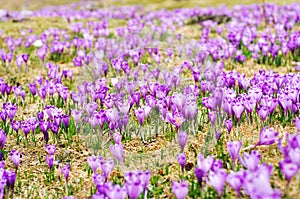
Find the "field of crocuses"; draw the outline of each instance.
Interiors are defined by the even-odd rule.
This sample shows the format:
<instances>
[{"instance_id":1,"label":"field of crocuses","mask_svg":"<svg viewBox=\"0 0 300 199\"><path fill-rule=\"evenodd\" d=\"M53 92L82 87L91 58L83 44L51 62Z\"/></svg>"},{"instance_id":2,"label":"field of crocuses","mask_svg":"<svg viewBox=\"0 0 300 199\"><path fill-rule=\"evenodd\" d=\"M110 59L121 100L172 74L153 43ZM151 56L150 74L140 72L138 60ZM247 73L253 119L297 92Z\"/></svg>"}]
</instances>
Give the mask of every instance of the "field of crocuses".
<instances>
[{"instance_id":1,"label":"field of crocuses","mask_svg":"<svg viewBox=\"0 0 300 199\"><path fill-rule=\"evenodd\" d=\"M190 198L251 198L255 199L300 198L300 76L300 2L282 5L262 2L247 5L215 6L200 5L192 1L180 1L168 0L137 5L130 1L85 1L72 3L68 0L64 0L51 7L51 0L29 0L22 2L18 0L6 3L0 14L0 198L85 198L100 199L175 198L179 199Z\"/></svg>"}]
</instances>

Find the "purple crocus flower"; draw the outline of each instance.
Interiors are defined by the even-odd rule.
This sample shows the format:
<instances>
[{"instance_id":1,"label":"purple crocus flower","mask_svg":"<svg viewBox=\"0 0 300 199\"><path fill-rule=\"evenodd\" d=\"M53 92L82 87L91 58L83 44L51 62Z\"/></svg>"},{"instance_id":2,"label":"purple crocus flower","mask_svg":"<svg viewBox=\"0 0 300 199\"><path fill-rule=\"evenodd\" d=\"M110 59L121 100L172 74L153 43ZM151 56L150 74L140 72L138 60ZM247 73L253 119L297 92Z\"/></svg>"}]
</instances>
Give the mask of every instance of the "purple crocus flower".
<instances>
[{"instance_id":1,"label":"purple crocus flower","mask_svg":"<svg viewBox=\"0 0 300 199\"><path fill-rule=\"evenodd\" d=\"M180 153L180 155L179 153L177 157L178 163L179 163L181 167L182 173L184 173L184 170L186 162L186 155L184 153Z\"/></svg>"},{"instance_id":2,"label":"purple crocus flower","mask_svg":"<svg viewBox=\"0 0 300 199\"><path fill-rule=\"evenodd\" d=\"M188 186L187 182L186 182L182 179L180 183L175 181L172 182L172 190L177 199L185 199L187 195L189 190L188 191Z\"/></svg>"},{"instance_id":3,"label":"purple crocus flower","mask_svg":"<svg viewBox=\"0 0 300 199\"><path fill-rule=\"evenodd\" d=\"M12 128L16 131L17 135L18 133L18 131L21 126L21 121L11 121L11 123L10 123Z\"/></svg>"},{"instance_id":4,"label":"purple crocus flower","mask_svg":"<svg viewBox=\"0 0 300 199\"><path fill-rule=\"evenodd\" d=\"M92 170L95 175L97 173L97 169L101 167L101 164L104 160L102 156L93 156L95 155L88 157L87 159L88 163Z\"/></svg>"},{"instance_id":5,"label":"purple crocus flower","mask_svg":"<svg viewBox=\"0 0 300 199\"><path fill-rule=\"evenodd\" d=\"M279 133L275 131L274 128L269 128L265 127L261 130L260 135L260 137L258 143L254 146L266 145L270 145L274 143L278 134Z\"/></svg>"},{"instance_id":6,"label":"purple crocus flower","mask_svg":"<svg viewBox=\"0 0 300 199\"><path fill-rule=\"evenodd\" d=\"M202 183L204 175L204 171L198 166L196 166L194 172L200 187L201 189L202 187Z\"/></svg>"},{"instance_id":7,"label":"purple crocus flower","mask_svg":"<svg viewBox=\"0 0 300 199\"><path fill-rule=\"evenodd\" d=\"M244 167L245 167L250 171L255 171L258 167L260 160L261 156L259 152L255 150L251 151L251 154L250 154L246 152L244 152L244 156L243 158L239 157L239 160Z\"/></svg>"},{"instance_id":8,"label":"purple crocus flower","mask_svg":"<svg viewBox=\"0 0 300 199\"><path fill-rule=\"evenodd\" d=\"M122 138L121 134L117 132L118 133L114 133L113 138L115 143L117 144L121 144L121 140Z\"/></svg>"},{"instance_id":9,"label":"purple crocus flower","mask_svg":"<svg viewBox=\"0 0 300 199\"><path fill-rule=\"evenodd\" d=\"M143 122L145 118L145 112L143 108L140 108L134 111L137 118L141 126L142 126Z\"/></svg>"},{"instance_id":10,"label":"purple crocus flower","mask_svg":"<svg viewBox=\"0 0 300 199\"><path fill-rule=\"evenodd\" d=\"M5 170L3 177L4 178L6 179L7 186L13 189L14 187L15 181L17 176L15 172L13 171Z\"/></svg>"},{"instance_id":11,"label":"purple crocus flower","mask_svg":"<svg viewBox=\"0 0 300 199\"><path fill-rule=\"evenodd\" d=\"M207 173L208 173L212 166L214 161L214 158L211 156L210 155L205 158L204 157L202 154L199 154L197 158L197 164L200 169L204 172L204 177L206 178Z\"/></svg>"},{"instance_id":12,"label":"purple crocus flower","mask_svg":"<svg viewBox=\"0 0 300 199\"><path fill-rule=\"evenodd\" d=\"M80 120L82 115L82 111L77 110L73 110L72 109L71 114L75 122L76 126L78 125L79 120Z\"/></svg>"},{"instance_id":13,"label":"purple crocus flower","mask_svg":"<svg viewBox=\"0 0 300 199\"><path fill-rule=\"evenodd\" d=\"M23 60L22 56L17 56L16 60L16 64L18 67L19 68L20 68L24 60Z\"/></svg>"},{"instance_id":14,"label":"purple crocus flower","mask_svg":"<svg viewBox=\"0 0 300 199\"><path fill-rule=\"evenodd\" d=\"M110 148L111 153L113 154L115 158L123 164L124 149L122 144L114 144L116 145L111 145Z\"/></svg>"},{"instance_id":15,"label":"purple crocus flower","mask_svg":"<svg viewBox=\"0 0 300 199\"><path fill-rule=\"evenodd\" d=\"M101 163L101 167L103 174L106 179L110 176L109 175L113 169L114 167L114 161L113 159L109 159L106 161L102 161Z\"/></svg>"},{"instance_id":16,"label":"purple crocus flower","mask_svg":"<svg viewBox=\"0 0 300 199\"><path fill-rule=\"evenodd\" d=\"M47 154L46 159L46 163L47 163L50 170L51 170L55 162L55 158L54 155L50 155L48 156Z\"/></svg>"},{"instance_id":17,"label":"purple crocus flower","mask_svg":"<svg viewBox=\"0 0 300 199\"><path fill-rule=\"evenodd\" d=\"M6 114L9 118L11 121L12 121L15 116L18 109L17 105L16 105L12 103L4 103L3 106L4 111L5 109Z\"/></svg>"},{"instance_id":18,"label":"purple crocus flower","mask_svg":"<svg viewBox=\"0 0 300 199\"><path fill-rule=\"evenodd\" d=\"M214 172L211 171L209 174L209 184L215 188L217 192L219 197L221 198L225 183L227 175L227 173L225 169L220 169Z\"/></svg>"},{"instance_id":19,"label":"purple crocus flower","mask_svg":"<svg viewBox=\"0 0 300 199\"><path fill-rule=\"evenodd\" d=\"M180 131L178 134L178 142L181 148L181 152L185 151L184 150L184 148L187 142L188 138L188 134L184 131Z\"/></svg>"},{"instance_id":20,"label":"purple crocus flower","mask_svg":"<svg viewBox=\"0 0 300 199\"><path fill-rule=\"evenodd\" d=\"M0 147L2 150L6 142L7 138L7 137L4 130L0 129Z\"/></svg>"},{"instance_id":21,"label":"purple crocus flower","mask_svg":"<svg viewBox=\"0 0 300 199\"><path fill-rule=\"evenodd\" d=\"M16 168L18 168L18 167L20 163L22 158L20 154L17 150L13 149L10 153L10 157L12 161Z\"/></svg>"},{"instance_id":22,"label":"purple crocus flower","mask_svg":"<svg viewBox=\"0 0 300 199\"><path fill-rule=\"evenodd\" d=\"M288 182L287 183L289 184L291 180L294 176L298 174L299 170L299 168L297 164L291 162L285 161L280 161L279 165L280 167L281 172L283 173L285 177Z\"/></svg>"},{"instance_id":23,"label":"purple crocus flower","mask_svg":"<svg viewBox=\"0 0 300 199\"><path fill-rule=\"evenodd\" d=\"M130 199L134 199L138 198L138 196L142 193L144 189L140 179L139 180L139 176L136 173L130 172L127 173L126 172L124 176L126 181L125 184L125 188L126 186L127 193Z\"/></svg>"},{"instance_id":24,"label":"purple crocus flower","mask_svg":"<svg viewBox=\"0 0 300 199\"><path fill-rule=\"evenodd\" d=\"M246 172L242 170L235 172L231 172L226 178L227 183L237 192L238 197L240 196L240 192L241 188L242 187L244 182L244 178L246 177Z\"/></svg>"},{"instance_id":25,"label":"purple crocus flower","mask_svg":"<svg viewBox=\"0 0 300 199\"><path fill-rule=\"evenodd\" d=\"M269 113L269 108L266 106L261 106L257 108L257 109L258 114L261 118L263 124L265 120Z\"/></svg>"},{"instance_id":26,"label":"purple crocus flower","mask_svg":"<svg viewBox=\"0 0 300 199\"><path fill-rule=\"evenodd\" d=\"M37 90L37 85L34 83L30 83L29 85L29 89L33 97L34 95L35 97Z\"/></svg>"},{"instance_id":27,"label":"purple crocus flower","mask_svg":"<svg viewBox=\"0 0 300 199\"><path fill-rule=\"evenodd\" d=\"M68 184L70 170L70 166L71 165L67 164L64 166L60 166L60 170L63 175L64 176L66 180L66 184Z\"/></svg>"},{"instance_id":28,"label":"purple crocus flower","mask_svg":"<svg viewBox=\"0 0 300 199\"><path fill-rule=\"evenodd\" d=\"M233 112L234 112L236 117L238 121L239 122L243 112L244 112L245 109L242 103L238 101L234 102L236 103L233 103L232 108Z\"/></svg>"},{"instance_id":29,"label":"purple crocus flower","mask_svg":"<svg viewBox=\"0 0 300 199\"><path fill-rule=\"evenodd\" d=\"M147 171L149 170L145 171L139 171L137 174L140 180L141 180L141 184L143 185L144 192L146 192L148 184L149 184L151 175L151 171Z\"/></svg>"},{"instance_id":30,"label":"purple crocus flower","mask_svg":"<svg viewBox=\"0 0 300 199\"><path fill-rule=\"evenodd\" d=\"M117 184L118 185L112 186L106 186L105 192L107 194L105 195L112 199L125 199L127 195L127 192L126 187L121 187L121 186Z\"/></svg>"},{"instance_id":31,"label":"purple crocus flower","mask_svg":"<svg viewBox=\"0 0 300 199\"><path fill-rule=\"evenodd\" d=\"M22 54L21 56L24 62L27 64L29 57L29 55L27 54Z\"/></svg>"},{"instance_id":32,"label":"purple crocus flower","mask_svg":"<svg viewBox=\"0 0 300 199\"><path fill-rule=\"evenodd\" d=\"M56 146L54 143L53 145L47 144L45 148L46 148L46 152L50 155L54 155L54 154L56 150Z\"/></svg>"},{"instance_id":33,"label":"purple crocus flower","mask_svg":"<svg viewBox=\"0 0 300 199\"><path fill-rule=\"evenodd\" d=\"M222 133L218 130L216 130L215 132L215 136L217 143L219 141L221 134Z\"/></svg>"},{"instance_id":34,"label":"purple crocus flower","mask_svg":"<svg viewBox=\"0 0 300 199\"><path fill-rule=\"evenodd\" d=\"M236 161L239 156L240 148L241 150L242 142L240 141L229 141L228 140L227 145L228 150L233 162L233 167L235 167Z\"/></svg>"},{"instance_id":35,"label":"purple crocus flower","mask_svg":"<svg viewBox=\"0 0 300 199\"><path fill-rule=\"evenodd\" d=\"M298 118L294 118L293 121L299 133L300 131L300 117L296 117Z\"/></svg>"},{"instance_id":36,"label":"purple crocus flower","mask_svg":"<svg viewBox=\"0 0 300 199\"><path fill-rule=\"evenodd\" d=\"M270 178L272 170L273 167L265 164L263 164L258 167L256 171L248 172L247 173L243 187L245 191L246 194L250 196L250 198L272 198L277 199L281 198L281 194L279 190L273 189L270 182Z\"/></svg>"}]
</instances>

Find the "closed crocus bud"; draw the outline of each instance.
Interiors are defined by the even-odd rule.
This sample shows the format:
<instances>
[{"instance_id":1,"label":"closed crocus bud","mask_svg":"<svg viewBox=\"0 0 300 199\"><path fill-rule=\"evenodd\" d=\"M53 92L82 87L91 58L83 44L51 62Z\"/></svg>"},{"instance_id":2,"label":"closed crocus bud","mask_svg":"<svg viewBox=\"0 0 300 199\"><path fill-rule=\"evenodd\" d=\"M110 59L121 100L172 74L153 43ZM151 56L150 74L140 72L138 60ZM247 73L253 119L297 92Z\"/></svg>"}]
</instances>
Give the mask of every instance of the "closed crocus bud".
<instances>
[{"instance_id":1,"label":"closed crocus bud","mask_svg":"<svg viewBox=\"0 0 300 199\"><path fill-rule=\"evenodd\" d=\"M115 158L123 164L124 149L122 145L123 144L114 144L116 145L111 145L110 148L111 153L113 154Z\"/></svg>"},{"instance_id":2,"label":"closed crocus bud","mask_svg":"<svg viewBox=\"0 0 300 199\"><path fill-rule=\"evenodd\" d=\"M181 148L181 152L185 151L184 150L184 148L187 142L188 138L188 134L184 131L180 131L178 134L178 142Z\"/></svg>"},{"instance_id":3,"label":"closed crocus bud","mask_svg":"<svg viewBox=\"0 0 300 199\"><path fill-rule=\"evenodd\" d=\"M37 85L34 83L30 83L29 85L29 89L33 97L34 95L35 97L37 90Z\"/></svg>"},{"instance_id":4,"label":"closed crocus bud","mask_svg":"<svg viewBox=\"0 0 300 199\"><path fill-rule=\"evenodd\" d=\"M27 54L22 54L22 58L25 63L27 63L29 58L29 55Z\"/></svg>"},{"instance_id":5,"label":"closed crocus bud","mask_svg":"<svg viewBox=\"0 0 300 199\"><path fill-rule=\"evenodd\" d=\"M202 183L204 175L204 171L198 166L196 166L194 172L199 184L200 188L202 188Z\"/></svg>"},{"instance_id":6,"label":"closed crocus bud","mask_svg":"<svg viewBox=\"0 0 300 199\"><path fill-rule=\"evenodd\" d=\"M121 138L122 138L121 134L117 132L118 133L114 133L113 138L115 143L117 144L121 144Z\"/></svg>"},{"instance_id":7,"label":"closed crocus bud","mask_svg":"<svg viewBox=\"0 0 300 199\"><path fill-rule=\"evenodd\" d=\"M183 180L182 179L180 183L179 183L175 181L172 182L172 190L177 199L185 199L188 193L188 184Z\"/></svg>"},{"instance_id":8,"label":"closed crocus bud","mask_svg":"<svg viewBox=\"0 0 300 199\"><path fill-rule=\"evenodd\" d=\"M0 129L0 147L2 150L6 142L7 138L6 134L5 134L4 130Z\"/></svg>"},{"instance_id":9,"label":"closed crocus bud","mask_svg":"<svg viewBox=\"0 0 300 199\"><path fill-rule=\"evenodd\" d=\"M215 137L217 142L219 141L221 134L221 133L218 129L215 133Z\"/></svg>"},{"instance_id":10,"label":"closed crocus bud","mask_svg":"<svg viewBox=\"0 0 300 199\"><path fill-rule=\"evenodd\" d=\"M138 108L140 109L135 110L135 114L141 126L142 126L145 116L145 112L143 108Z\"/></svg>"},{"instance_id":11,"label":"closed crocus bud","mask_svg":"<svg viewBox=\"0 0 300 199\"><path fill-rule=\"evenodd\" d=\"M67 185L68 183L69 176L70 170L70 166L71 165L67 164L64 166L60 166L61 173L62 173L66 180Z\"/></svg>"},{"instance_id":12,"label":"closed crocus bud","mask_svg":"<svg viewBox=\"0 0 300 199\"><path fill-rule=\"evenodd\" d=\"M228 150L233 162L233 166L235 166L237 158L239 157L239 153L242 145L242 142L240 141L229 141L228 140L227 145Z\"/></svg>"},{"instance_id":13,"label":"closed crocus bud","mask_svg":"<svg viewBox=\"0 0 300 199\"><path fill-rule=\"evenodd\" d=\"M180 153L177 157L178 163L180 164L182 171L183 174L184 172L184 170L186 162L186 157L184 153Z\"/></svg>"},{"instance_id":14,"label":"closed crocus bud","mask_svg":"<svg viewBox=\"0 0 300 199\"><path fill-rule=\"evenodd\" d=\"M208 116L211 122L212 126L214 126L216 119L216 112L213 111L209 111L208 114Z\"/></svg>"},{"instance_id":15,"label":"closed crocus bud","mask_svg":"<svg viewBox=\"0 0 300 199\"><path fill-rule=\"evenodd\" d=\"M102 161L101 164L101 169L105 178L107 179L112 170L113 170L114 166L114 161L113 159L109 159L106 161Z\"/></svg>"},{"instance_id":16,"label":"closed crocus bud","mask_svg":"<svg viewBox=\"0 0 300 199\"><path fill-rule=\"evenodd\" d=\"M46 162L48 165L49 169L53 169L52 168L54 164L54 155L50 155L48 156L47 154L46 158Z\"/></svg>"},{"instance_id":17,"label":"closed crocus bud","mask_svg":"<svg viewBox=\"0 0 300 199\"><path fill-rule=\"evenodd\" d=\"M73 111L72 109L71 114L75 122L76 126L78 125L79 120L80 120L82 115L82 111L74 110Z\"/></svg>"},{"instance_id":18,"label":"closed crocus bud","mask_svg":"<svg viewBox=\"0 0 300 199\"><path fill-rule=\"evenodd\" d=\"M13 189L14 187L15 182L17 174L16 176L16 173L13 171L5 170L4 173L3 177L6 179L7 186Z\"/></svg>"}]
</instances>

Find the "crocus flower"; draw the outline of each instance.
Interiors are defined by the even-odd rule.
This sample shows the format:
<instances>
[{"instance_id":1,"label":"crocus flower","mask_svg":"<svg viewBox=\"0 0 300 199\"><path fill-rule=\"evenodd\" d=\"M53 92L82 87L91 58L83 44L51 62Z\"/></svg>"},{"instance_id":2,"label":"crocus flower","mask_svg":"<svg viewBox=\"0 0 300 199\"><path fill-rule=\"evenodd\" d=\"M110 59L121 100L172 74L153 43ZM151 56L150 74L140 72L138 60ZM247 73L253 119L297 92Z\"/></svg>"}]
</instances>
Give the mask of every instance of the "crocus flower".
<instances>
[{"instance_id":1,"label":"crocus flower","mask_svg":"<svg viewBox=\"0 0 300 199\"><path fill-rule=\"evenodd\" d=\"M175 181L172 182L172 190L177 199L185 199L188 193L188 186L187 182L186 182L183 180L182 179L180 183Z\"/></svg>"},{"instance_id":2,"label":"crocus flower","mask_svg":"<svg viewBox=\"0 0 300 199\"><path fill-rule=\"evenodd\" d=\"M16 113L18 109L17 105L16 105L12 103L4 103L3 105L3 109L5 110L7 115L11 121L12 121L15 116Z\"/></svg>"},{"instance_id":3,"label":"crocus flower","mask_svg":"<svg viewBox=\"0 0 300 199\"><path fill-rule=\"evenodd\" d=\"M93 156L95 155L88 157L87 159L88 163L92 170L95 175L97 171L97 169L101 167L101 164L104 160L102 156Z\"/></svg>"},{"instance_id":4,"label":"crocus flower","mask_svg":"<svg viewBox=\"0 0 300 199\"><path fill-rule=\"evenodd\" d=\"M56 150L56 146L54 143L53 145L47 144L45 148L46 148L47 153L50 155L54 155L54 154Z\"/></svg>"},{"instance_id":5,"label":"crocus flower","mask_svg":"<svg viewBox=\"0 0 300 199\"><path fill-rule=\"evenodd\" d=\"M220 169L214 172L210 172L209 175L209 184L214 187L217 192L219 197L223 196L222 195L222 194L224 187L227 175L227 173L225 169Z\"/></svg>"},{"instance_id":6,"label":"crocus flower","mask_svg":"<svg viewBox=\"0 0 300 199\"><path fill-rule=\"evenodd\" d=\"M182 173L184 173L184 170L186 162L186 157L184 153L180 153L180 155L179 153L177 157L178 163L179 163L181 167Z\"/></svg>"},{"instance_id":7,"label":"crocus flower","mask_svg":"<svg viewBox=\"0 0 300 199\"><path fill-rule=\"evenodd\" d=\"M239 153L242 145L242 142L240 141L229 141L228 140L227 145L228 150L233 162L234 167L235 166L237 158L239 157Z\"/></svg>"},{"instance_id":8,"label":"crocus flower","mask_svg":"<svg viewBox=\"0 0 300 199\"><path fill-rule=\"evenodd\" d=\"M219 141L221 134L222 133L218 130L216 130L215 132L215 136L217 143Z\"/></svg>"},{"instance_id":9,"label":"crocus flower","mask_svg":"<svg viewBox=\"0 0 300 199\"><path fill-rule=\"evenodd\" d=\"M178 134L178 142L181 148L181 152L183 152L183 151L188 139L188 134L184 131L180 131Z\"/></svg>"},{"instance_id":10,"label":"crocus flower","mask_svg":"<svg viewBox=\"0 0 300 199\"><path fill-rule=\"evenodd\" d=\"M55 159L54 155L50 155L48 156L47 154L46 158L46 162L48 165L49 169L52 169L53 165L54 165Z\"/></svg>"},{"instance_id":11,"label":"crocus flower","mask_svg":"<svg viewBox=\"0 0 300 199\"><path fill-rule=\"evenodd\" d=\"M147 189L147 187L150 181L151 173L151 172L147 170L148 171L139 171L137 174L140 180L141 180L141 184L142 184L145 192Z\"/></svg>"},{"instance_id":12,"label":"crocus flower","mask_svg":"<svg viewBox=\"0 0 300 199\"><path fill-rule=\"evenodd\" d=\"M285 161L280 161L280 163L279 163L281 171L284 175L289 184L291 180L294 176L298 174L299 170L299 168L297 164L291 162Z\"/></svg>"},{"instance_id":13,"label":"crocus flower","mask_svg":"<svg viewBox=\"0 0 300 199\"><path fill-rule=\"evenodd\" d=\"M300 117L296 117L298 118L294 118L293 121L299 133L300 131Z\"/></svg>"},{"instance_id":14,"label":"crocus flower","mask_svg":"<svg viewBox=\"0 0 300 199\"><path fill-rule=\"evenodd\" d=\"M202 154L199 154L197 158L197 164L199 167L204 173L204 177L206 178L207 173L208 173L212 166L214 161L214 158L211 156L210 155L205 158L204 157Z\"/></svg>"},{"instance_id":15,"label":"crocus flower","mask_svg":"<svg viewBox=\"0 0 300 199\"><path fill-rule=\"evenodd\" d=\"M113 159L109 159L106 161L102 161L101 163L101 167L104 177L107 179L111 171L113 170L114 166L114 161Z\"/></svg>"},{"instance_id":16,"label":"crocus flower","mask_svg":"<svg viewBox=\"0 0 300 199\"><path fill-rule=\"evenodd\" d=\"M2 150L6 142L7 138L6 134L5 134L4 130L0 129L0 147Z\"/></svg>"},{"instance_id":17,"label":"crocus flower","mask_svg":"<svg viewBox=\"0 0 300 199\"><path fill-rule=\"evenodd\" d=\"M73 111L72 109L71 114L75 122L76 126L78 126L78 123L81 118L82 114L82 111L74 110Z\"/></svg>"},{"instance_id":18,"label":"crocus flower","mask_svg":"<svg viewBox=\"0 0 300 199\"><path fill-rule=\"evenodd\" d=\"M16 168L18 168L19 165L21 161L21 156L19 152L17 150L13 149L10 153L10 157L12 161Z\"/></svg>"},{"instance_id":19,"label":"crocus flower","mask_svg":"<svg viewBox=\"0 0 300 199\"><path fill-rule=\"evenodd\" d=\"M251 197L252 198L272 198L277 199L281 198L281 194L279 190L273 189L270 182L270 178L272 170L272 166L266 165L267 164L263 164L258 167L256 171L248 172L247 173L243 187L245 191L245 193Z\"/></svg>"},{"instance_id":20,"label":"crocus flower","mask_svg":"<svg viewBox=\"0 0 300 199\"><path fill-rule=\"evenodd\" d=\"M243 158L239 157L239 160L243 166L247 168L248 170L252 171L256 170L259 164L261 156L259 152L255 150L251 151L251 154L250 154L246 152L244 152L244 156Z\"/></svg>"},{"instance_id":21,"label":"crocus flower","mask_svg":"<svg viewBox=\"0 0 300 199\"><path fill-rule=\"evenodd\" d=\"M122 144L114 144L116 145L111 145L110 148L111 153L113 154L115 158L123 164L124 149Z\"/></svg>"},{"instance_id":22,"label":"crocus flower","mask_svg":"<svg viewBox=\"0 0 300 199\"><path fill-rule=\"evenodd\" d=\"M124 176L126 181L125 184L125 186L127 190L127 193L130 199L136 199L141 194L144 189L140 179L139 180L139 176L136 173L130 172L127 173L126 172Z\"/></svg>"},{"instance_id":23,"label":"crocus flower","mask_svg":"<svg viewBox=\"0 0 300 199\"><path fill-rule=\"evenodd\" d=\"M115 134L114 132L113 138L115 143L117 144L121 144L121 139L122 137L120 133L116 132Z\"/></svg>"},{"instance_id":24,"label":"crocus flower","mask_svg":"<svg viewBox=\"0 0 300 199\"><path fill-rule=\"evenodd\" d=\"M142 126L145 116L145 112L143 108L138 108L140 109L135 110L135 114L141 126Z\"/></svg>"},{"instance_id":25,"label":"crocus flower","mask_svg":"<svg viewBox=\"0 0 300 199\"><path fill-rule=\"evenodd\" d=\"M261 130L260 135L260 137L258 143L254 146L266 145L270 145L274 143L278 134L279 133L275 131L274 128L269 128L265 127Z\"/></svg>"},{"instance_id":26,"label":"crocus flower","mask_svg":"<svg viewBox=\"0 0 300 199\"><path fill-rule=\"evenodd\" d=\"M117 184L118 185L112 186L113 187L107 186L107 188L105 190L106 195L110 198L113 199L125 199L127 195L127 192L126 187L121 187L121 186Z\"/></svg>"},{"instance_id":27,"label":"crocus flower","mask_svg":"<svg viewBox=\"0 0 300 199\"><path fill-rule=\"evenodd\" d=\"M15 184L15 181L17 176L15 172L13 171L5 170L3 177L6 179L7 186L13 189Z\"/></svg>"},{"instance_id":28,"label":"crocus flower","mask_svg":"<svg viewBox=\"0 0 300 199\"><path fill-rule=\"evenodd\" d=\"M196 166L194 172L200 187L201 189L202 187L202 183L204 175L204 171L198 166Z\"/></svg>"},{"instance_id":29,"label":"crocus flower","mask_svg":"<svg viewBox=\"0 0 300 199\"><path fill-rule=\"evenodd\" d=\"M60 166L60 170L63 175L64 176L66 180L66 184L68 184L69 175L70 171L70 166L71 165L67 164L64 166Z\"/></svg>"},{"instance_id":30,"label":"crocus flower","mask_svg":"<svg viewBox=\"0 0 300 199\"><path fill-rule=\"evenodd\" d=\"M246 172L242 170L235 172L231 172L226 178L226 182L236 191L238 196L240 195L240 192L242 185L243 187L244 179L246 176Z\"/></svg>"}]
</instances>

